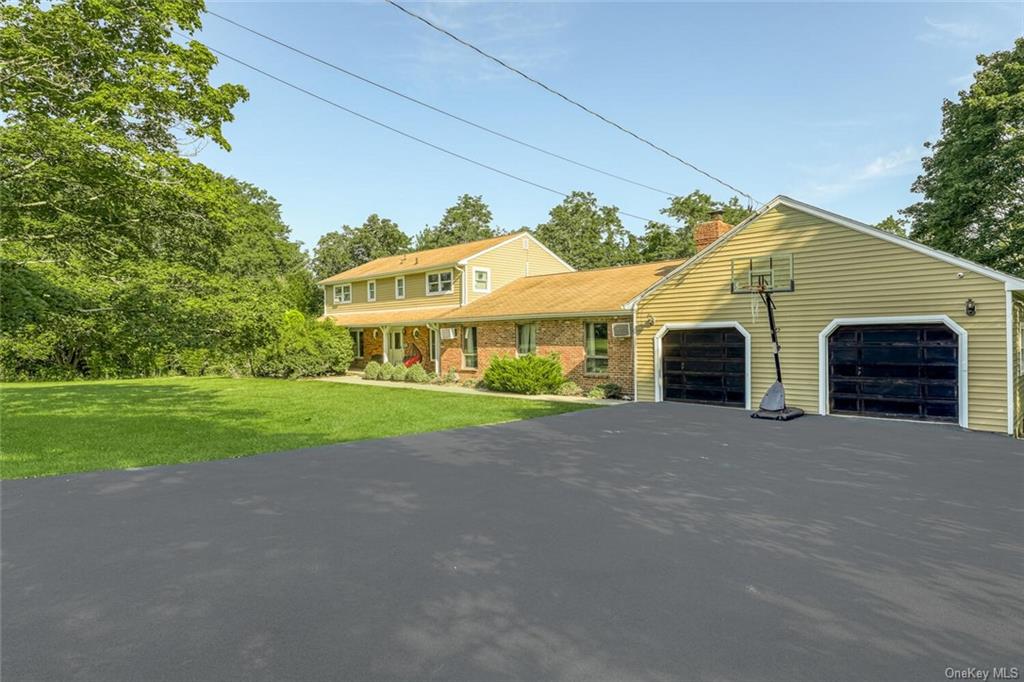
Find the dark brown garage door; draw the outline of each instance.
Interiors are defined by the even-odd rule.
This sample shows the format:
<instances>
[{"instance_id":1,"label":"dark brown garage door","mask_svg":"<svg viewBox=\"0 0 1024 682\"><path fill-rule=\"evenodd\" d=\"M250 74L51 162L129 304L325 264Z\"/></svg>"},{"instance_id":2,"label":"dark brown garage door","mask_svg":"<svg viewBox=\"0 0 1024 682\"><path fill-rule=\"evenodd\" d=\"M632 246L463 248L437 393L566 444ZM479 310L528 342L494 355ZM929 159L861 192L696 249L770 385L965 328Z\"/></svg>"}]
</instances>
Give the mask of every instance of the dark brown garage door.
<instances>
[{"instance_id":1,"label":"dark brown garage door","mask_svg":"<svg viewBox=\"0 0 1024 682\"><path fill-rule=\"evenodd\" d=\"M665 400L739 406L745 406L745 338L734 328L706 329L670 331L662 337L662 395Z\"/></svg>"},{"instance_id":2,"label":"dark brown garage door","mask_svg":"<svg viewBox=\"0 0 1024 682\"><path fill-rule=\"evenodd\" d=\"M829 339L829 387L830 413L839 414L914 419L956 423L958 419L958 335L943 324L919 324L915 325L840 326Z\"/></svg>"}]
</instances>

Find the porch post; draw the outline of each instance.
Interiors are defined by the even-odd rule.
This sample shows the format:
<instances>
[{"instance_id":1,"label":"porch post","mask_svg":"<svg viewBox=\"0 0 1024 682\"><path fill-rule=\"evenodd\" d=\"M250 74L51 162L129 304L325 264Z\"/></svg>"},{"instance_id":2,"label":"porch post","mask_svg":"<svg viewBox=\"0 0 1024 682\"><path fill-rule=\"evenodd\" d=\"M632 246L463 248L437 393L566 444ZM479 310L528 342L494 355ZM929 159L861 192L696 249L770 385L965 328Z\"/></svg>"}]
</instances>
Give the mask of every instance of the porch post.
<instances>
[{"instance_id":1,"label":"porch post","mask_svg":"<svg viewBox=\"0 0 1024 682\"><path fill-rule=\"evenodd\" d=\"M389 326L381 326L379 328L382 334L382 346L383 362L390 362L389 357Z\"/></svg>"}]
</instances>

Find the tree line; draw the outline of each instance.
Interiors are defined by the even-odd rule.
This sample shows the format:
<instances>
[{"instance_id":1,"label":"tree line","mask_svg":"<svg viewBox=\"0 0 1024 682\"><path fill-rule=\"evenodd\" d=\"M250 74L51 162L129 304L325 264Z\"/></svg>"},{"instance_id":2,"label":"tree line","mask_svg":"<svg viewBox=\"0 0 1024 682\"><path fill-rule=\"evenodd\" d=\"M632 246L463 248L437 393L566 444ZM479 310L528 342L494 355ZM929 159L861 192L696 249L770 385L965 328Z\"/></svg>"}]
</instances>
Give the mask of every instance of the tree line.
<instances>
[{"instance_id":1,"label":"tree line","mask_svg":"<svg viewBox=\"0 0 1024 682\"><path fill-rule=\"evenodd\" d=\"M292 237L275 200L264 189L206 168L186 153L193 145L211 143L230 150L222 129L249 94L242 84L212 85L208 78L217 58L199 41L174 42L172 29L191 33L201 27L201 0L23 0L0 5L0 346L0 377L7 379L136 376L175 372L223 371L278 376L324 373L346 367L352 355L349 335L329 323L316 322L322 300L314 282L377 257L484 238L503 233L482 197L462 194L435 224L410 237L390 220L374 213L359 227L344 226L323 236L308 255ZM1024 274L1024 39L1012 50L979 57L980 69L971 87L943 105L943 129L914 187L924 198L882 226L914 238L1011 273ZM624 228L617 207L601 205L593 194L579 190L551 209L546 221L528 229L573 266L582 269L686 257L694 252L693 228L718 207L733 225L750 214L735 196L719 202L700 190L668 200L664 222L650 222L639 235Z\"/></svg>"},{"instance_id":2,"label":"tree line","mask_svg":"<svg viewBox=\"0 0 1024 682\"><path fill-rule=\"evenodd\" d=\"M593 192L575 191L550 210L548 221L532 227L524 226L515 231L528 230L567 262L579 269L586 269L685 258L695 253L693 233L695 226L708 220L713 210L721 210L726 223L737 224L753 212L734 197L725 202L715 202L709 194L696 190L685 196L672 198L661 212L673 222L647 222L642 235L634 234L624 227L617 206L601 206ZM360 227L345 225L322 236L313 249L311 265L315 278L323 279L376 258L408 252L441 247L494 237L511 231L495 225L491 210L481 196L463 194L446 210L437 225L426 227L414 237L407 236L393 220L372 213Z\"/></svg>"}]
</instances>

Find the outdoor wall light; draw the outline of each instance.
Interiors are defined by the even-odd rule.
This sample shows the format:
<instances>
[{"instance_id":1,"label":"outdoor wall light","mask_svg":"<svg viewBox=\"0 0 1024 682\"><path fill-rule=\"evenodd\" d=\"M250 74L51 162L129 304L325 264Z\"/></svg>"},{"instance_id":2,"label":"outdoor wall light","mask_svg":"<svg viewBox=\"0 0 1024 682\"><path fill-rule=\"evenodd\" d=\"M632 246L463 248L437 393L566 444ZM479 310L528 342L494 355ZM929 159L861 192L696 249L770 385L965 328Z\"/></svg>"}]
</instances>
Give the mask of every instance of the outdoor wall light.
<instances>
[{"instance_id":1,"label":"outdoor wall light","mask_svg":"<svg viewBox=\"0 0 1024 682\"><path fill-rule=\"evenodd\" d=\"M969 298L965 303L964 311L967 316L973 316L977 313L976 304L973 299Z\"/></svg>"}]
</instances>

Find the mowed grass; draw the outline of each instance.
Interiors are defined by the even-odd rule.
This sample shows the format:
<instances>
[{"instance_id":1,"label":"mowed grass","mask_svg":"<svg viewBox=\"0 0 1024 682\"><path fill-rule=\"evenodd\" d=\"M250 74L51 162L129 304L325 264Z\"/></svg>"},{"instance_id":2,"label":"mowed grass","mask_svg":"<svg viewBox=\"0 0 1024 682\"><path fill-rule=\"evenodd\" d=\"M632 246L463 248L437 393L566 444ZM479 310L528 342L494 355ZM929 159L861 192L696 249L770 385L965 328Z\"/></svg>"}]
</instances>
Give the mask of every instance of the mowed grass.
<instances>
[{"instance_id":1,"label":"mowed grass","mask_svg":"<svg viewBox=\"0 0 1024 682\"><path fill-rule=\"evenodd\" d=\"M585 409L587 405L321 382L258 379L200 378L164 378L138 380L0 385L0 477L8 479L210 460L350 441L533 418Z\"/></svg>"}]
</instances>

